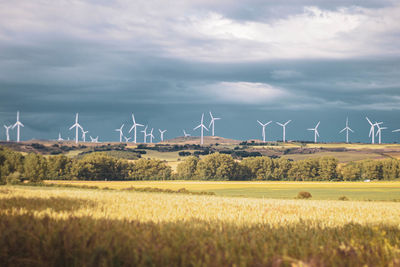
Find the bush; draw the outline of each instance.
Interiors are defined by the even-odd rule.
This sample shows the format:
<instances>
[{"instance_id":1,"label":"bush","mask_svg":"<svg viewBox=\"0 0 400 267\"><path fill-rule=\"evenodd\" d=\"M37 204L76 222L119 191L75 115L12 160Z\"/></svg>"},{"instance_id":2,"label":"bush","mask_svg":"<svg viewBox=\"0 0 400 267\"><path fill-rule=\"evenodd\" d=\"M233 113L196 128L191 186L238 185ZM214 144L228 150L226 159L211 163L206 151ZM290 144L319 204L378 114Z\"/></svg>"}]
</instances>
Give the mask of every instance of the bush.
<instances>
[{"instance_id":1,"label":"bush","mask_svg":"<svg viewBox=\"0 0 400 267\"><path fill-rule=\"evenodd\" d=\"M339 200L344 201L348 201L349 200L346 196L342 196L338 198Z\"/></svg>"},{"instance_id":2,"label":"bush","mask_svg":"<svg viewBox=\"0 0 400 267\"><path fill-rule=\"evenodd\" d=\"M14 172L6 177L6 180L7 184L11 184L13 185L18 184L22 181L21 180L22 177L20 172L16 171L17 172Z\"/></svg>"},{"instance_id":3,"label":"bush","mask_svg":"<svg viewBox=\"0 0 400 267\"><path fill-rule=\"evenodd\" d=\"M297 198L300 199L307 199L312 198L312 197L311 193L304 191L302 191L298 193Z\"/></svg>"}]
</instances>

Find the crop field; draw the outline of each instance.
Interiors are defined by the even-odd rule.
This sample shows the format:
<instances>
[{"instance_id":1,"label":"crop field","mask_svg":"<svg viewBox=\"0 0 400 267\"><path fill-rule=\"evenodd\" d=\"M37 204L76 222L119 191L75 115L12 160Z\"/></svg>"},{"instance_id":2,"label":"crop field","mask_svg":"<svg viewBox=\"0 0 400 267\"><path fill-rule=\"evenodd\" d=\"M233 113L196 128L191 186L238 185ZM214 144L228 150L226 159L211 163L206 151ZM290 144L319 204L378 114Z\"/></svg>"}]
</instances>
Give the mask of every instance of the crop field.
<instances>
[{"instance_id":1,"label":"crop field","mask_svg":"<svg viewBox=\"0 0 400 267\"><path fill-rule=\"evenodd\" d=\"M376 160L388 158L391 156L389 155L384 155L381 153L377 153L365 151L347 151L345 152L319 152L311 154L290 154L282 156L282 158L285 158L295 160L302 160L312 158L317 158L327 156L333 157L337 158L340 163L345 163L353 161L365 160L367 159Z\"/></svg>"},{"instance_id":2,"label":"crop field","mask_svg":"<svg viewBox=\"0 0 400 267\"><path fill-rule=\"evenodd\" d=\"M213 192L217 195L222 196L231 196L280 199L293 199L301 191L306 191L311 193L313 199L326 200L336 200L340 197L345 196L351 200L369 200L392 201L400 201L400 182L371 182L367 183L363 182L282 182L284 181L270 182L240 181L236 182L230 181L166 181L52 181L50 180L45 183L68 184L94 186L101 188L123 189L131 187L141 188L146 187L177 190L183 188L192 191L202 191Z\"/></svg>"},{"instance_id":3,"label":"crop field","mask_svg":"<svg viewBox=\"0 0 400 267\"><path fill-rule=\"evenodd\" d=\"M4 186L0 188L0 261L3 266L120 266L124 265L169 266L325 266L398 266L400 262L400 204L393 202L334 201L312 200L283 200L190 195L159 193L143 193L118 190L80 189L52 187Z\"/></svg>"}]
</instances>

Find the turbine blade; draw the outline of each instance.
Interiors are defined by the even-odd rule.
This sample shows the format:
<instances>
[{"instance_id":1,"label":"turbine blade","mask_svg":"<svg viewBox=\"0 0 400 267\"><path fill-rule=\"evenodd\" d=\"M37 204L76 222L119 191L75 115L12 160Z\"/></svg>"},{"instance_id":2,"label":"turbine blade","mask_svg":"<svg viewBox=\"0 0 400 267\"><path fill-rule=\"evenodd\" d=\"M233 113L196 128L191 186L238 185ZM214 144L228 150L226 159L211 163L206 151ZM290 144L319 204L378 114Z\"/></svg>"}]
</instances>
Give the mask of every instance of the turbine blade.
<instances>
[{"instance_id":1,"label":"turbine blade","mask_svg":"<svg viewBox=\"0 0 400 267\"><path fill-rule=\"evenodd\" d=\"M285 126L291 122L291 120L289 120L284 124Z\"/></svg>"},{"instance_id":2,"label":"turbine blade","mask_svg":"<svg viewBox=\"0 0 400 267\"><path fill-rule=\"evenodd\" d=\"M278 122L276 122L277 124L283 127L284 125Z\"/></svg>"},{"instance_id":3,"label":"turbine blade","mask_svg":"<svg viewBox=\"0 0 400 267\"><path fill-rule=\"evenodd\" d=\"M201 123L200 125L196 126L193 130L195 130L201 127Z\"/></svg>"},{"instance_id":4,"label":"turbine blade","mask_svg":"<svg viewBox=\"0 0 400 267\"><path fill-rule=\"evenodd\" d=\"M372 127L373 124L369 119L367 116L366 119Z\"/></svg>"},{"instance_id":5,"label":"turbine blade","mask_svg":"<svg viewBox=\"0 0 400 267\"><path fill-rule=\"evenodd\" d=\"M338 133L341 133L347 129L348 128L345 128L343 129Z\"/></svg>"}]
</instances>

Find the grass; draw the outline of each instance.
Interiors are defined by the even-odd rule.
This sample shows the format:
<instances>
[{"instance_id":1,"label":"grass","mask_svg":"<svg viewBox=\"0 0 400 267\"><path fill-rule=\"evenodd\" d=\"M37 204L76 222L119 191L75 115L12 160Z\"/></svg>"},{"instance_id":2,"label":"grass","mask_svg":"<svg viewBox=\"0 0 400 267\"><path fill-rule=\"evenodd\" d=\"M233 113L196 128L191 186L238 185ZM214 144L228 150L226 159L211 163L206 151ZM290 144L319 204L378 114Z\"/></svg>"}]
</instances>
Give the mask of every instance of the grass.
<instances>
[{"instance_id":1,"label":"grass","mask_svg":"<svg viewBox=\"0 0 400 267\"><path fill-rule=\"evenodd\" d=\"M311 193L314 199L327 200L337 200L340 196L345 196L352 200L361 200L400 201L400 182L372 182L368 183L362 182L285 182L281 181L273 182L247 182L201 181L49 181L46 183L69 184L80 185L97 186L101 188L107 187L117 189L122 189L130 187L147 187L176 190L183 188L192 191L205 191L212 192L220 196L233 196L261 198L286 199L291 199L298 195L298 191L307 191Z\"/></svg>"},{"instance_id":2,"label":"grass","mask_svg":"<svg viewBox=\"0 0 400 267\"><path fill-rule=\"evenodd\" d=\"M400 207L399 203L376 202L255 199L116 191L92 190L66 188L6 186L0 188L0 262L5 266L218 266L398 266L400 262Z\"/></svg>"}]
</instances>

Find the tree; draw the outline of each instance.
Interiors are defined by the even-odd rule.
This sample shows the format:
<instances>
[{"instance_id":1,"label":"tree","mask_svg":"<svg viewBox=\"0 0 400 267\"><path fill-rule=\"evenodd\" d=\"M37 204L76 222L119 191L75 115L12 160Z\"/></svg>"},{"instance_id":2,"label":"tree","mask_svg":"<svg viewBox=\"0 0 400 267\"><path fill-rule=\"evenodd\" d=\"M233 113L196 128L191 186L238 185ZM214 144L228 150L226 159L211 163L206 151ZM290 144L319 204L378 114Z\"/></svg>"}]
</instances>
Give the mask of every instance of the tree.
<instances>
[{"instance_id":1,"label":"tree","mask_svg":"<svg viewBox=\"0 0 400 267\"><path fill-rule=\"evenodd\" d=\"M264 180L272 180L275 178L274 175L274 162L271 158L267 157L250 157L252 158L247 158L242 161L241 165L246 167L250 172L250 177L251 179Z\"/></svg>"},{"instance_id":2,"label":"tree","mask_svg":"<svg viewBox=\"0 0 400 267\"><path fill-rule=\"evenodd\" d=\"M197 167L196 175L199 179L210 180L236 180L240 178L240 174L238 166L238 163L234 161L230 155L215 153L206 156L198 162Z\"/></svg>"},{"instance_id":3,"label":"tree","mask_svg":"<svg viewBox=\"0 0 400 267\"><path fill-rule=\"evenodd\" d=\"M381 180L383 177L382 167L382 163L380 161L372 160L364 160L362 166L362 178L365 179L376 179Z\"/></svg>"},{"instance_id":4,"label":"tree","mask_svg":"<svg viewBox=\"0 0 400 267\"><path fill-rule=\"evenodd\" d=\"M72 177L71 173L72 161L71 159L63 155L56 155L58 156L53 156L48 159L48 178L53 179L71 179Z\"/></svg>"},{"instance_id":5,"label":"tree","mask_svg":"<svg viewBox=\"0 0 400 267\"><path fill-rule=\"evenodd\" d=\"M318 177L319 173L318 174L319 168L319 159L317 158L310 158L303 160L297 161L292 164L292 168L288 171L288 176L290 180L301 181L310 181L315 180L316 177Z\"/></svg>"},{"instance_id":6,"label":"tree","mask_svg":"<svg viewBox=\"0 0 400 267\"><path fill-rule=\"evenodd\" d=\"M90 153L92 154L87 155L81 159L75 161L72 166L71 172L73 177L80 179L87 180L102 180L106 179L111 180L120 180L127 177L128 165L126 160L119 160L112 157L108 156L103 152Z\"/></svg>"},{"instance_id":7,"label":"tree","mask_svg":"<svg viewBox=\"0 0 400 267\"><path fill-rule=\"evenodd\" d=\"M136 180L167 180L171 178L172 171L170 166L163 161L155 159L139 159L129 166L129 178Z\"/></svg>"},{"instance_id":8,"label":"tree","mask_svg":"<svg viewBox=\"0 0 400 267\"><path fill-rule=\"evenodd\" d=\"M360 180L362 175L362 164L354 162L350 162L340 168L340 174L344 181L353 181Z\"/></svg>"},{"instance_id":9,"label":"tree","mask_svg":"<svg viewBox=\"0 0 400 267\"><path fill-rule=\"evenodd\" d=\"M319 179L322 180L332 180L337 179L338 175L337 174L337 168L338 162L336 158L332 157L323 157L319 159Z\"/></svg>"},{"instance_id":10,"label":"tree","mask_svg":"<svg viewBox=\"0 0 400 267\"><path fill-rule=\"evenodd\" d=\"M26 157L25 159L24 166L24 176L29 179L30 182L36 183L41 181L46 178L47 174L47 162L46 160L42 155L33 153L29 153Z\"/></svg>"},{"instance_id":11,"label":"tree","mask_svg":"<svg viewBox=\"0 0 400 267\"><path fill-rule=\"evenodd\" d=\"M275 165L274 172L274 178L277 180L288 180L288 172L291 168L291 161L290 161L287 159L283 158L279 158L279 159L274 160L274 167Z\"/></svg>"},{"instance_id":12,"label":"tree","mask_svg":"<svg viewBox=\"0 0 400 267\"><path fill-rule=\"evenodd\" d=\"M177 169L177 178L180 179L191 179L195 178L197 166L199 160L198 158L194 156L191 156L182 162L178 164Z\"/></svg>"}]
</instances>

